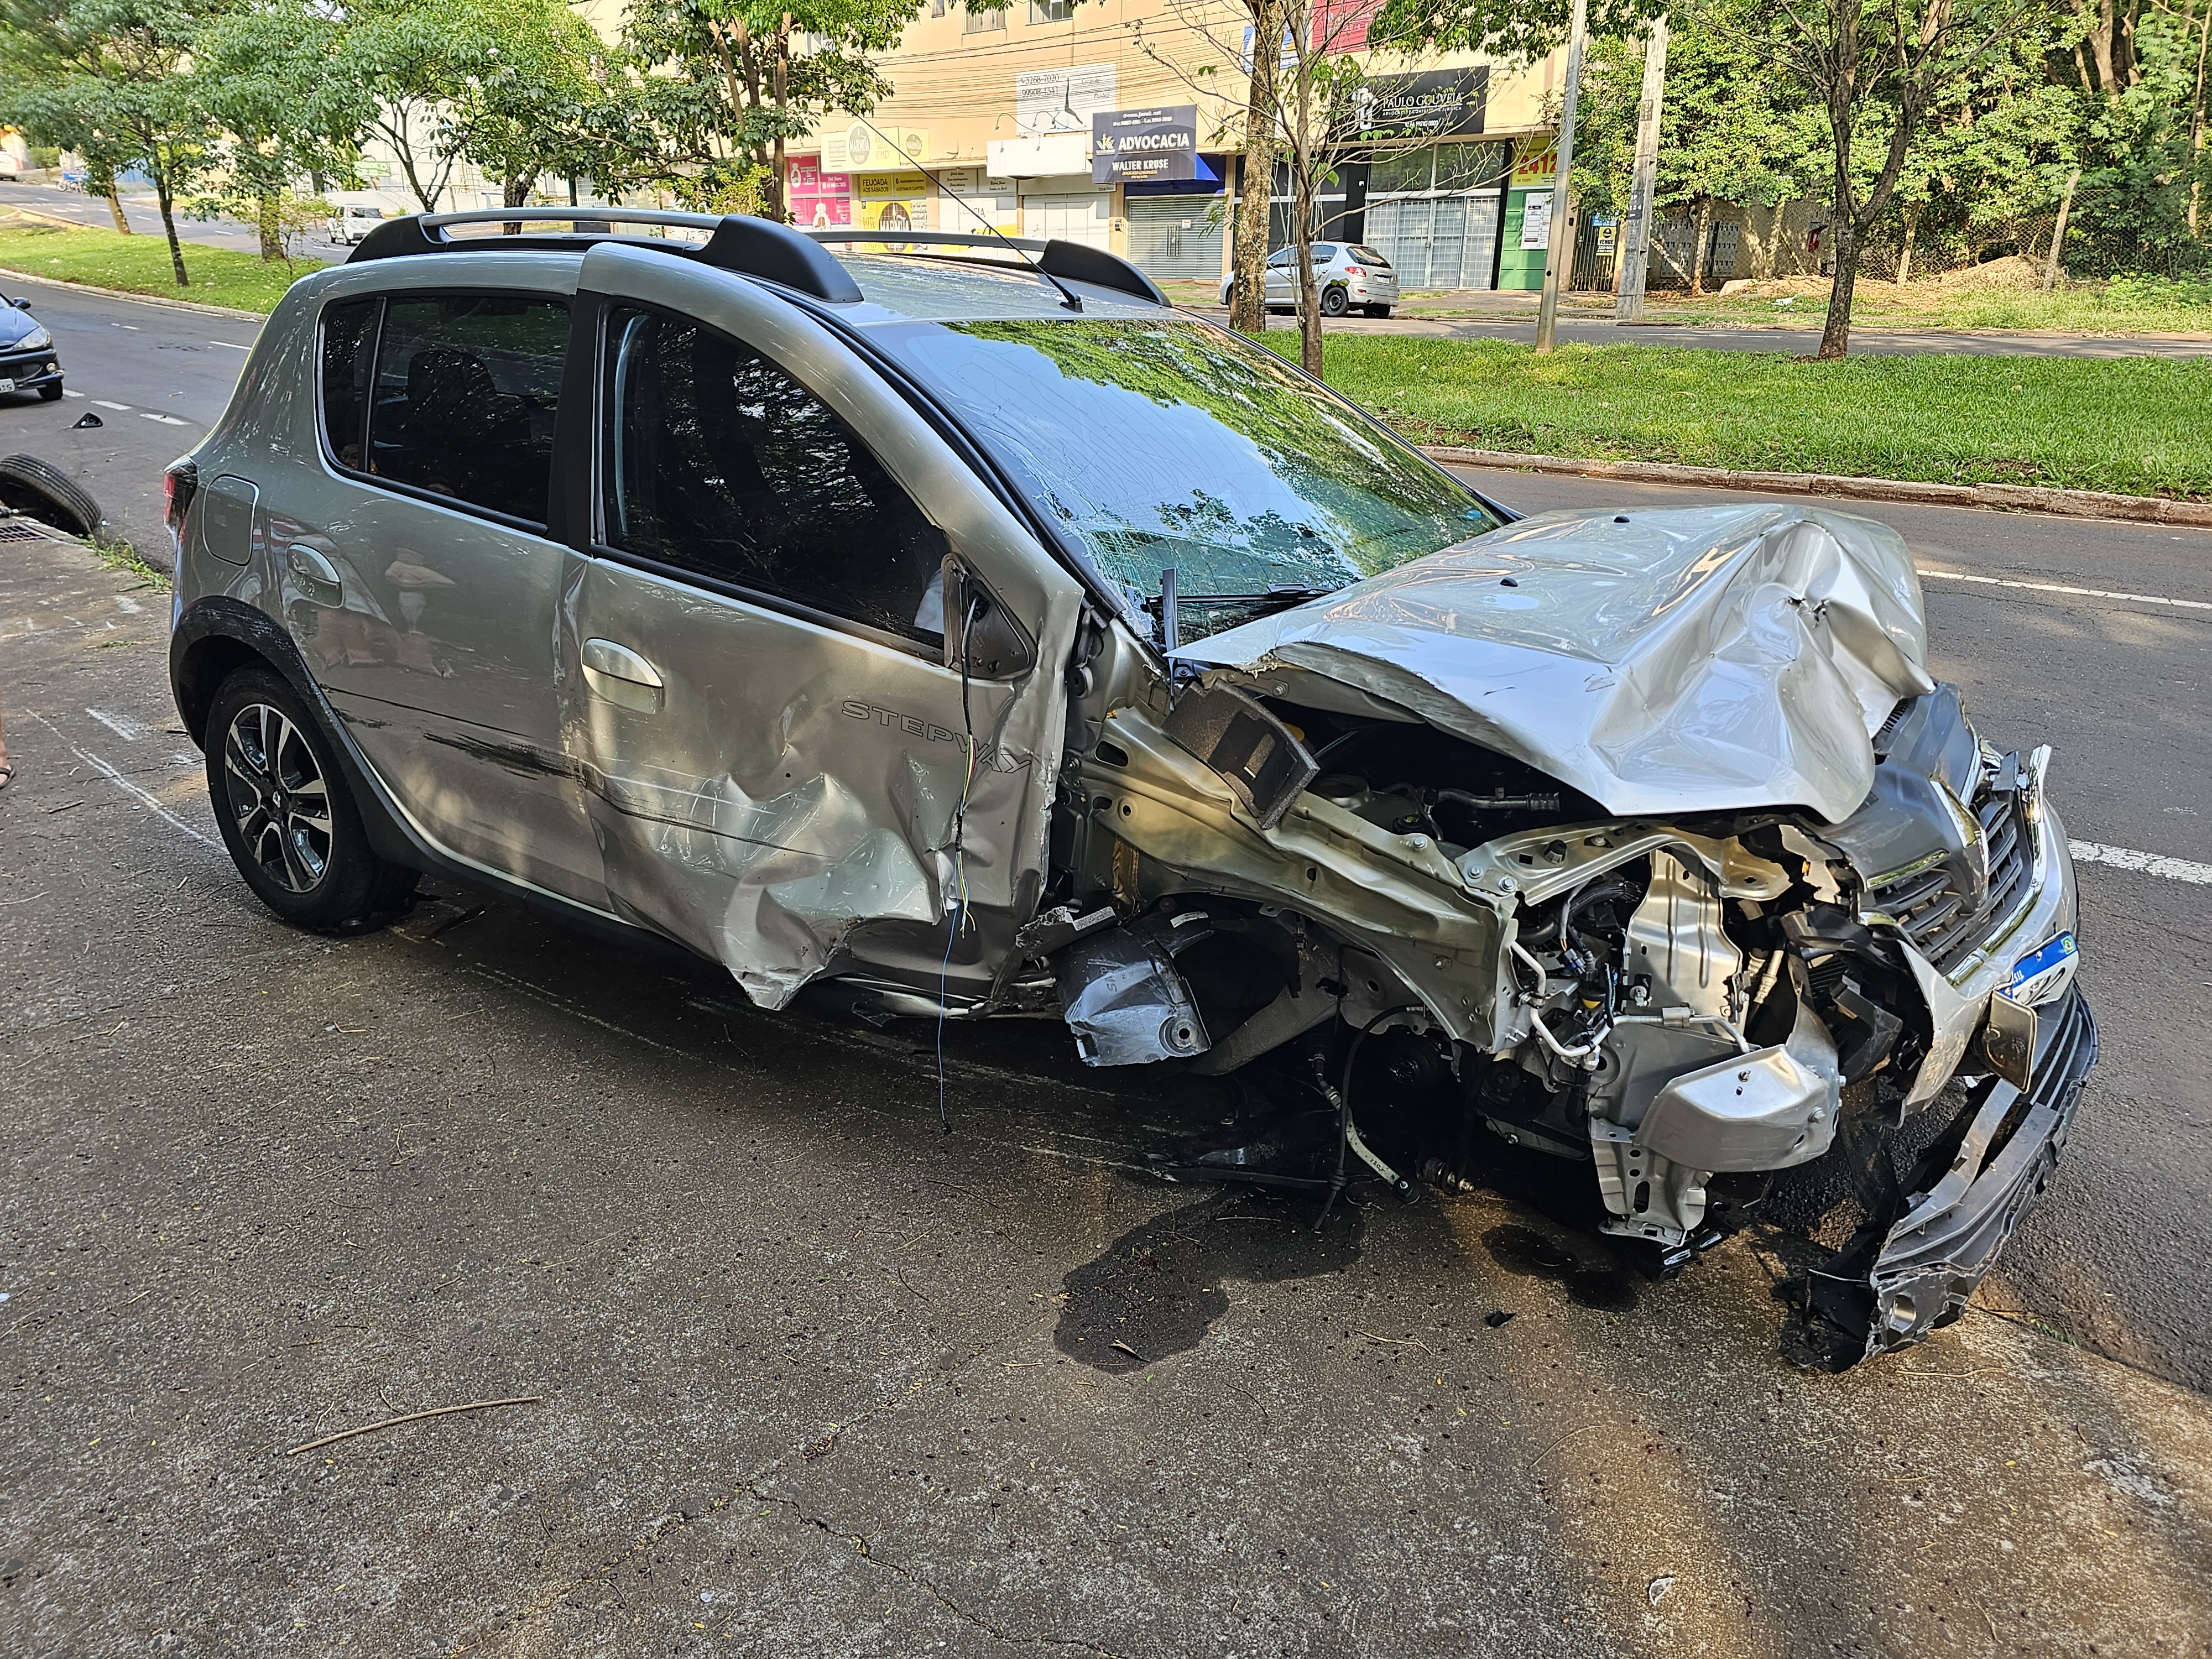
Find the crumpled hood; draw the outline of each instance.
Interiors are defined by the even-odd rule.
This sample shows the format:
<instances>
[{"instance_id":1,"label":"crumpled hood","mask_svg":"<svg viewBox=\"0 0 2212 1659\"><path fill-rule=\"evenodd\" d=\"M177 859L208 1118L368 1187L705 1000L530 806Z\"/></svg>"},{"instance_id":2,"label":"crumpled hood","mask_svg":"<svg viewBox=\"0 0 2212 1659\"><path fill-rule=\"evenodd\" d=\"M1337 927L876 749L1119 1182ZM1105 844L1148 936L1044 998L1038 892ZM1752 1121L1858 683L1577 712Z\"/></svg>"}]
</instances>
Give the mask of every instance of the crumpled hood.
<instances>
[{"instance_id":1,"label":"crumpled hood","mask_svg":"<svg viewBox=\"0 0 2212 1659\"><path fill-rule=\"evenodd\" d=\"M1814 506L1763 505L1611 514L1556 513L1525 520L1326 597L1194 642L1176 653L1189 664L1251 673L1315 674L1399 705L1443 730L1529 763L1626 817L1804 805L1831 822L1846 817L1867 796L1875 773L1871 739L1900 699L1929 692L1921 588L1902 538L1879 523Z\"/></svg>"}]
</instances>

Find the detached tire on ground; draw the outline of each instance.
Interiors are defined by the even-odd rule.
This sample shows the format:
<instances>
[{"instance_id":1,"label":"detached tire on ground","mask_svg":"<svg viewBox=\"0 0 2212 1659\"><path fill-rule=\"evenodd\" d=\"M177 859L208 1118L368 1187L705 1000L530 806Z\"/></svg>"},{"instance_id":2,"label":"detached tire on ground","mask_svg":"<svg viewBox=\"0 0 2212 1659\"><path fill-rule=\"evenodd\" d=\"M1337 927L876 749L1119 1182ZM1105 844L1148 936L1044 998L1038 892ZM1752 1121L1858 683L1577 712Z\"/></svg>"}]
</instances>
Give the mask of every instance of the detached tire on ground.
<instances>
[{"instance_id":1,"label":"detached tire on ground","mask_svg":"<svg viewBox=\"0 0 2212 1659\"><path fill-rule=\"evenodd\" d=\"M53 381L42 386L39 388L39 394L42 401L58 401L64 394L64 389L61 381Z\"/></svg>"},{"instance_id":2,"label":"detached tire on ground","mask_svg":"<svg viewBox=\"0 0 2212 1659\"><path fill-rule=\"evenodd\" d=\"M0 458L0 502L80 538L92 536L103 522L100 508L90 495L60 471L34 455L21 453Z\"/></svg>"},{"instance_id":3,"label":"detached tire on ground","mask_svg":"<svg viewBox=\"0 0 2212 1659\"><path fill-rule=\"evenodd\" d=\"M267 907L287 921L316 931L358 928L404 905L416 884L416 872L386 862L371 848L356 803L326 738L289 683L267 668L246 668L226 678L212 702L204 738L209 794L227 848L247 884Z\"/></svg>"}]
</instances>

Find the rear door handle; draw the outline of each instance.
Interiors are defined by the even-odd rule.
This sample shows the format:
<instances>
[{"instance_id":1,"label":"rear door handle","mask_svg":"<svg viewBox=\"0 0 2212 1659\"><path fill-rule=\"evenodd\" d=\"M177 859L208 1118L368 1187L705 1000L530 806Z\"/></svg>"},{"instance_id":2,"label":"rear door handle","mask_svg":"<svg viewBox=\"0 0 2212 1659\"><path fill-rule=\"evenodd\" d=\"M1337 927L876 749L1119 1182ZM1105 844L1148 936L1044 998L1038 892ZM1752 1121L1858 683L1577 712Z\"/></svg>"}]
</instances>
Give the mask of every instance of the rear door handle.
<instances>
[{"instance_id":1,"label":"rear door handle","mask_svg":"<svg viewBox=\"0 0 2212 1659\"><path fill-rule=\"evenodd\" d=\"M600 637L585 640L580 655L586 681L596 696L617 706L652 714L659 712L665 701L665 684L659 673L646 658L629 647Z\"/></svg>"}]
</instances>

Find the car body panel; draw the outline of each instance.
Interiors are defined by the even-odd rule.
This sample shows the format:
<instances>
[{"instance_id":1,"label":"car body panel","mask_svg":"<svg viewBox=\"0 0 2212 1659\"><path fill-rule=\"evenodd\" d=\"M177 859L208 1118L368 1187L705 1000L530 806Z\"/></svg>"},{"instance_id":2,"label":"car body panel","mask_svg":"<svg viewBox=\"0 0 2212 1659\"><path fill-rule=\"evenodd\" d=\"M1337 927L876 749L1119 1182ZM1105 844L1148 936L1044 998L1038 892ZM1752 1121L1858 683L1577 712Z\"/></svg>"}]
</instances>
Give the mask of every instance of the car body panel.
<instances>
[{"instance_id":1,"label":"car body panel","mask_svg":"<svg viewBox=\"0 0 2212 1659\"><path fill-rule=\"evenodd\" d=\"M1260 681L1280 669L1333 678L1410 710L1442 728L1528 762L1622 816L1801 805L1838 821L1859 805L1874 778L1870 738L1900 699L1929 691L1918 583L1903 542L1883 526L1824 509L1778 506L1643 512L1624 523L1605 514L1555 514L1523 520L1440 554L1184 647L1179 659Z\"/></svg>"}]
</instances>

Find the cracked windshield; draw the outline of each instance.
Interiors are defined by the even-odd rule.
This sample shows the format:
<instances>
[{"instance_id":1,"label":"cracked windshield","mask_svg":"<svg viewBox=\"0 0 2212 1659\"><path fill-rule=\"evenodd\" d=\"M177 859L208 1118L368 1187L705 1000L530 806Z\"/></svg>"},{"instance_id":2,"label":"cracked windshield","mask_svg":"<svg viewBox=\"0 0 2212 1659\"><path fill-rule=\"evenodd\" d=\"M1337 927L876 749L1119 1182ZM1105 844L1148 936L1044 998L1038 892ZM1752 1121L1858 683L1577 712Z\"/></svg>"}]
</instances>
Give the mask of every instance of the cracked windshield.
<instances>
[{"instance_id":1,"label":"cracked windshield","mask_svg":"<svg viewBox=\"0 0 2212 1659\"><path fill-rule=\"evenodd\" d=\"M977 435L1079 539L1105 577L1157 607L1164 571L1175 569L1186 641L1232 625L1273 605L1334 590L1482 533L1499 522L1468 489L1366 422L1354 410L1262 348L1219 331L1179 320L977 320L899 331L903 357L963 411Z\"/></svg>"}]
</instances>

